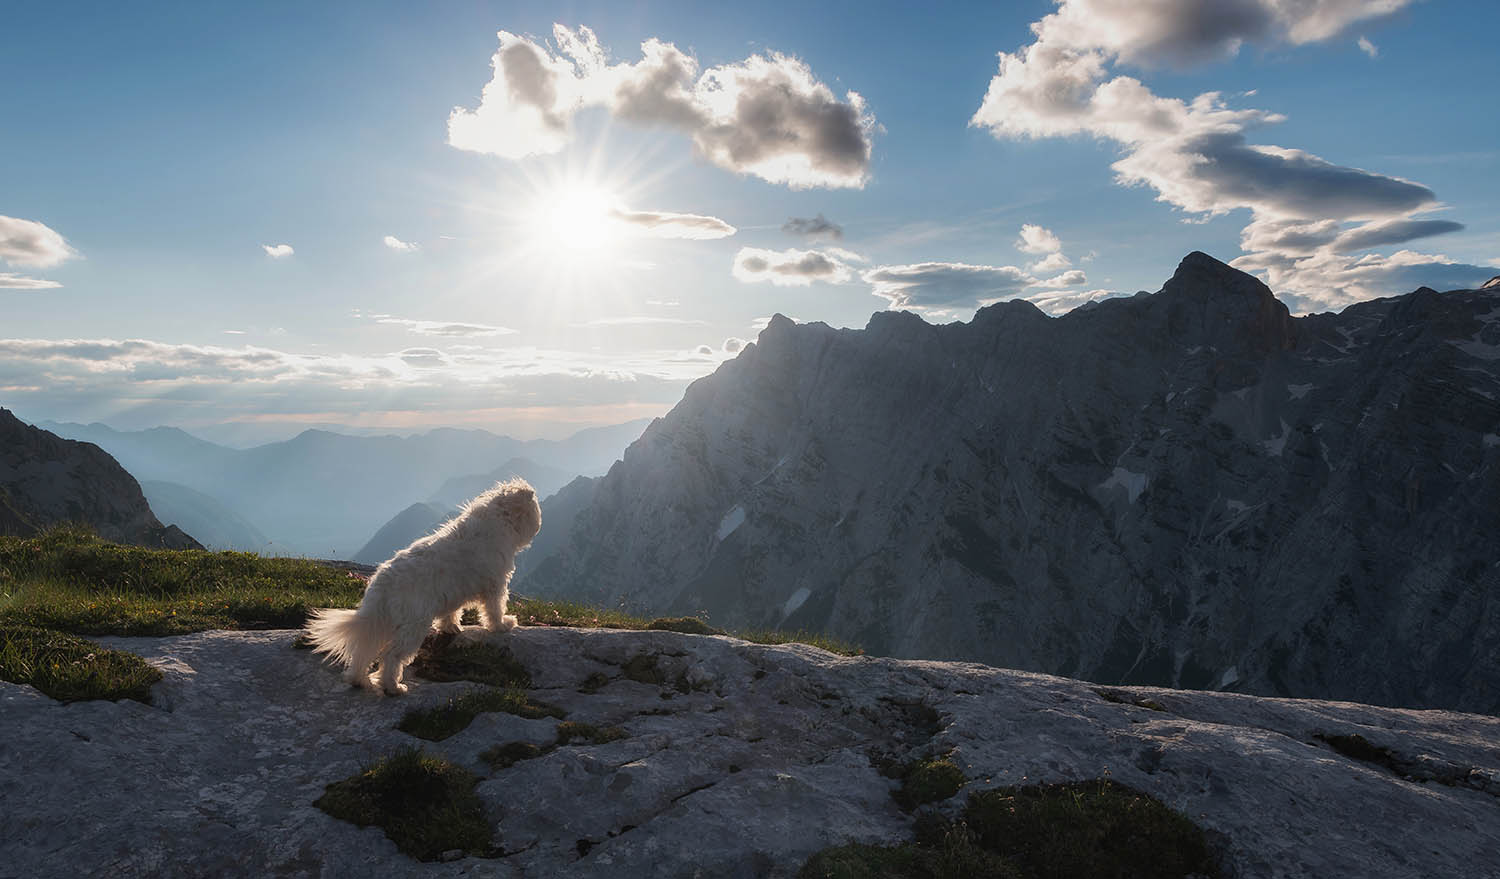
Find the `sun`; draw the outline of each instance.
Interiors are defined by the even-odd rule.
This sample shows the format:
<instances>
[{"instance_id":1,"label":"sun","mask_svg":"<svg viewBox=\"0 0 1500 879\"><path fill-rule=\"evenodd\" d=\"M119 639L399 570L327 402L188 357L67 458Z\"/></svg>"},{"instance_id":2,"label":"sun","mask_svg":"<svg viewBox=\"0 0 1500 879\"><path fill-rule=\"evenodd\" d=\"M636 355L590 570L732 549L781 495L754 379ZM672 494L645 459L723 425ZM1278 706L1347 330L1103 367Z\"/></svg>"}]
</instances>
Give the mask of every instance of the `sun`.
<instances>
[{"instance_id":1,"label":"sun","mask_svg":"<svg viewBox=\"0 0 1500 879\"><path fill-rule=\"evenodd\" d=\"M619 197L611 188L598 182L575 179L562 181L537 191L527 212L533 247L544 252L578 258L590 255L603 255L617 246L622 238Z\"/></svg>"}]
</instances>

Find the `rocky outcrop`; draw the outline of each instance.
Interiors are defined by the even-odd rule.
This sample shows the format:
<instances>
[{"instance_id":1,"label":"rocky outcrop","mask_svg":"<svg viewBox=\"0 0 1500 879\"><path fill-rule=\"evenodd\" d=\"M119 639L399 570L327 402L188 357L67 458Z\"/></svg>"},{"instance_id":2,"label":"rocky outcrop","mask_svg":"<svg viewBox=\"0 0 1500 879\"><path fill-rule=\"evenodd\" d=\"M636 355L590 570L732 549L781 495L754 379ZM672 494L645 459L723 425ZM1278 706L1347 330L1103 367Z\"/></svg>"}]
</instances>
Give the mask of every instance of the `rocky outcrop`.
<instances>
[{"instance_id":1,"label":"rocky outcrop","mask_svg":"<svg viewBox=\"0 0 1500 879\"><path fill-rule=\"evenodd\" d=\"M1500 718L1223 694L1133 688L1106 690L1082 682L968 664L839 657L805 646L760 647L724 637L655 632L527 628L491 638L525 664L533 679L532 695L567 710L568 720L620 727L625 737L603 745L569 744L495 771L478 756L497 743L553 743L558 721L483 713L467 729L439 743L424 743L395 729L405 710L438 705L470 685L418 682L404 699L351 690L286 632L213 632L162 639L105 639L110 645L138 652L164 672L151 706L128 701L58 704L28 687L0 682L0 779L8 820L0 844L0 874L10 876L728 876L791 877L813 851L847 842L890 843L911 838L914 817L896 807L885 763L950 753L970 782L939 809L953 815L970 791L1012 784L1108 777L1158 797L1207 830L1231 877L1500 877ZM415 743L475 772L501 857L421 864L398 852L381 830L336 821L312 805L325 790L377 757ZM1358 734L1367 750L1336 747Z\"/></svg>"},{"instance_id":2,"label":"rocky outcrop","mask_svg":"<svg viewBox=\"0 0 1500 879\"><path fill-rule=\"evenodd\" d=\"M518 590L625 607L652 615L706 612L719 626L819 629L885 655L972 660L1099 681L1345 699L1391 705L1500 712L1500 503L1500 288L1440 293L1430 290L1353 305L1341 313L1293 318L1262 283L1201 253L1193 253L1158 293L1095 302L1054 320L1023 301L980 309L971 322L932 326L910 313L880 312L860 331L774 318L754 346L689 388L681 404L648 429L573 513L566 533L531 551ZM544 532L559 526L544 504Z\"/></svg>"},{"instance_id":3,"label":"rocky outcrop","mask_svg":"<svg viewBox=\"0 0 1500 879\"><path fill-rule=\"evenodd\" d=\"M102 537L117 542L172 549L202 549L195 540L173 525L163 526L152 512L136 480L111 457L93 444L67 440L18 420L9 410L0 409L0 533L26 536L58 523L85 523Z\"/></svg>"}]
</instances>

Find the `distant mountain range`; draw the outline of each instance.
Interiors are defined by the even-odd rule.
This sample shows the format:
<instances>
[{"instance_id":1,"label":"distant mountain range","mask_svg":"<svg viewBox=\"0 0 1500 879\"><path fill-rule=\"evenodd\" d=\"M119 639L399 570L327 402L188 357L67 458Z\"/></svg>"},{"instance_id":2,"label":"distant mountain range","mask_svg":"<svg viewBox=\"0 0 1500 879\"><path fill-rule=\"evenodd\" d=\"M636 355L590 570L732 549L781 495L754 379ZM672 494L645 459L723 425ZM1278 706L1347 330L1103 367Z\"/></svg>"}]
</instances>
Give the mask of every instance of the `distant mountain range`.
<instances>
[{"instance_id":1,"label":"distant mountain range","mask_svg":"<svg viewBox=\"0 0 1500 879\"><path fill-rule=\"evenodd\" d=\"M877 312L862 331L775 319L741 355L690 386L678 407L648 428L606 477L572 483L543 504L544 531L523 561L518 590L663 614L706 612L720 626L818 629L895 656L964 659L1096 680L1500 712L1500 286L1442 293L1429 289L1296 319L1260 280L1193 252L1158 293L1100 301L1053 319L1022 300L985 307L970 322L934 326L907 312Z\"/></svg>"},{"instance_id":2,"label":"distant mountain range","mask_svg":"<svg viewBox=\"0 0 1500 879\"><path fill-rule=\"evenodd\" d=\"M261 553L348 559L396 514L416 502L460 492L523 457L541 482L558 486L569 476L603 474L649 421L640 420L620 425L584 430L563 441L521 441L480 430L439 429L412 436L348 436L321 430L308 430L289 440L239 450L211 443L173 427L121 432L100 424L42 423L59 435L96 444L114 456L131 474L152 485L166 503L189 518L220 509L211 527L207 519L195 519L206 533L234 534L234 540L265 539ZM170 483L197 494L191 504L181 492L157 484ZM480 474L461 484L449 482L466 474Z\"/></svg>"},{"instance_id":3,"label":"distant mountain range","mask_svg":"<svg viewBox=\"0 0 1500 879\"><path fill-rule=\"evenodd\" d=\"M78 523L89 525L98 535L112 541L169 549L193 549L201 546L175 525L163 525L151 509L136 480L110 456L93 444L68 440L20 421L10 411L0 408L0 534L30 536L57 524Z\"/></svg>"}]
</instances>

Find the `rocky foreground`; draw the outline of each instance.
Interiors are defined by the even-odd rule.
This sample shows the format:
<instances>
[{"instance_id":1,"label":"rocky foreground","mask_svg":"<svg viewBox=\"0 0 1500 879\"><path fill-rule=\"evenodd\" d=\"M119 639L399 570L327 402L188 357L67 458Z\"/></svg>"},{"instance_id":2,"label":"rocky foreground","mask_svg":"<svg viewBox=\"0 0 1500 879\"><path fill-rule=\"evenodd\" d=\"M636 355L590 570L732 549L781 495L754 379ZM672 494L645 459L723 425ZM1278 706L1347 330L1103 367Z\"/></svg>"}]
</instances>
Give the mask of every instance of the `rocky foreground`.
<instances>
[{"instance_id":1,"label":"rocky foreground","mask_svg":"<svg viewBox=\"0 0 1500 879\"><path fill-rule=\"evenodd\" d=\"M911 838L912 817L898 808L878 763L950 753L972 781L941 809L953 813L970 789L1107 776L1153 795L1203 826L1225 855L1226 875L1244 877L1500 877L1500 717L1203 692L1117 687L969 664L836 656L807 646L759 646L724 637L606 630L529 628L495 638L529 668L536 697L566 709L569 720L620 726L628 737L605 745L565 746L493 774L477 755L497 743L552 743L557 720L486 714L445 742L424 743L394 729L407 710L441 703L472 685L416 681L409 696L395 700L349 689L312 654L292 649L295 632L208 632L178 637L101 639L144 656L165 673L150 706L130 701L59 704L29 687L0 682L0 797L5 811L0 876L792 876L815 850L848 842L893 843ZM336 821L312 805L328 784L349 777L371 760L416 743L476 772L504 857L421 864L400 853L381 830ZM1345 756L1323 740L1356 734L1384 752L1376 763ZM653 655L659 685L623 676Z\"/></svg>"}]
</instances>

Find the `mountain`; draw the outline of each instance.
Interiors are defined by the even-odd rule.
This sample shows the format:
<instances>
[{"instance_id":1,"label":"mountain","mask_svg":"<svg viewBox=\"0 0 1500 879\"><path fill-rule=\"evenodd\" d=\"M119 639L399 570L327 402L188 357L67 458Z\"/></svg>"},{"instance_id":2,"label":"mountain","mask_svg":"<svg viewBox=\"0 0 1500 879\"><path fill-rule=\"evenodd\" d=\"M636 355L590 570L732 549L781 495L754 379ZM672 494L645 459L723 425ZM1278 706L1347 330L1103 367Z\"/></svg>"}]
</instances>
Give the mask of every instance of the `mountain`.
<instances>
[{"instance_id":1,"label":"mountain","mask_svg":"<svg viewBox=\"0 0 1500 879\"><path fill-rule=\"evenodd\" d=\"M502 481L518 476L525 479L536 490L538 497L545 498L554 493L577 475L559 468L542 465L525 458L515 458L486 473L453 477L445 482L429 499L430 503L451 508L456 508Z\"/></svg>"},{"instance_id":2,"label":"mountain","mask_svg":"<svg viewBox=\"0 0 1500 879\"><path fill-rule=\"evenodd\" d=\"M164 526L154 515L136 480L106 453L93 444L67 440L18 420L11 412L0 407L0 534L28 536L60 523L85 523L103 538L117 542L174 549L202 549L199 543L175 526Z\"/></svg>"},{"instance_id":3,"label":"mountain","mask_svg":"<svg viewBox=\"0 0 1500 879\"><path fill-rule=\"evenodd\" d=\"M390 558L418 538L431 533L455 514L450 508L430 503L417 503L409 506L380 528L368 542L351 559L361 564L378 565Z\"/></svg>"},{"instance_id":4,"label":"mountain","mask_svg":"<svg viewBox=\"0 0 1500 879\"><path fill-rule=\"evenodd\" d=\"M258 528L216 499L187 487L170 482L147 480L139 484L151 507L162 520L174 524L195 535L207 548L262 552L270 541Z\"/></svg>"},{"instance_id":5,"label":"mountain","mask_svg":"<svg viewBox=\"0 0 1500 879\"><path fill-rule=\"evenodd\" d=\"M1295 319L1258 279L1193 252L1159 292L1096 302L1055 319L1018 300L983 308L971 322L932 326L910 313L878 312L861 331L774 318L753 346L689 388L680 404L643 433L516 584L523 593L616 604L652 614L707 612L718 625L819 629L893 656L972 660L1093 680L1498 712L1500 690L1500 289L1413 293ZM544 534L557 519L544 504Z\"/></svg>"},{"instance_id":6,"label":"mountain","mask_svg":"<svg viewBox=\"0 0 1500 879\"><path fill-rule=\"evenodd\" d=\"M602 474L648 422L636 422L582 431L563 441L521 441L480 430L439 429L412 436L349 436L322 430L307 430L290 440L238 450L210 443L175 428L157 428L145 431L116 431L103 425L50 424L59 434L98 443L140 480L179 484L216 500L246 522L254 522L270 541L264 552L346 559L384 525L392 512L428 498L450 478L489 472L501 464L522 457L532 461L549 484L560 485L568 476Z\"/></svg>"}]
</instances>

